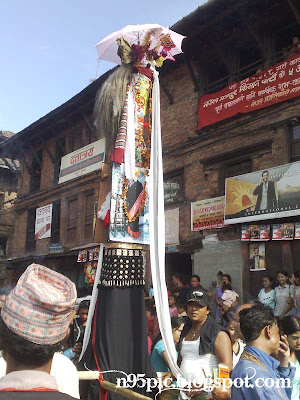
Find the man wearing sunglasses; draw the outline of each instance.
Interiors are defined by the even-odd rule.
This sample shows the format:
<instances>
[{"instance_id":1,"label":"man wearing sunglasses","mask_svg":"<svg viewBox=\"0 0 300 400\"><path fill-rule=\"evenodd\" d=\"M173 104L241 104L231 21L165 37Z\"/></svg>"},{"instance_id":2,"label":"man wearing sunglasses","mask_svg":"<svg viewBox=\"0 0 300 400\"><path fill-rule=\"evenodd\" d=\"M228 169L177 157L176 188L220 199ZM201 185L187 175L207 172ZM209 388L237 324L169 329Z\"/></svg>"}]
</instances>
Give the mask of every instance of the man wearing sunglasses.
<instances>
[{"instance_id":1,"label":"man wearing sunglasses","mask_svg":"<svg viewBox=\"0 0 300 400\"><path fill-rule=\"evenodd\" d=\"M219 364L225 364L230 371L232 368L232 350L230 338L228 332L215 321L210 315L210 300L208 294L198 291L191 293L187 303L187 313L189 321L185 326L180 339L178 347L178 363L185 379L191 379L192 383L196 379L197 382L203 382L206 378L211 377L214 368L218 368ZM228 392L227 399L230 395Z\"/></svg>"}]
</instances>

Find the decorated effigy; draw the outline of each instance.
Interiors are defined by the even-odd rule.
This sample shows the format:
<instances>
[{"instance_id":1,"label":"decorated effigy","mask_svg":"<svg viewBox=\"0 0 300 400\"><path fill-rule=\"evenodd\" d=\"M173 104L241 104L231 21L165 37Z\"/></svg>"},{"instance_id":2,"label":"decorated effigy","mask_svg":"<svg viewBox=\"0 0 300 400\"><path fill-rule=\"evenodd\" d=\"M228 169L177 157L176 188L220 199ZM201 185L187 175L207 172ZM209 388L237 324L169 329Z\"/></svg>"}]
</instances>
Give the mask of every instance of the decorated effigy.
<instances>
[{"instance_id":1,"label":"decorated effigy","mask_svg":"<svg viewBox=\"0 0 300 400\"><path fill-rule=\"evenodd\" d=\"M164 211L160 119L160 102L158 69L166 59L174 60L175 55L181 53L182 36L157 24L128 26L110 35L96 45L100 59L114 62L118 65L100 88L95 101L95 124L98 130L106 139L106 155L111 166L111 190L107 195L99 213L100 218L108 224L108 241L100 246L98 265L81 358L84 368L101 371L100 380L104 379L116 383L117 378L124 378L124 374L143 374L150 378L155 375L149 360L144 296L146 249L150 248L152 278L159 323L171 364L176 371L176 355L171 333L167 296L164 273ZM132 388L145 394L145 389ZM100 386L100 396L107 396L102 390ZM91 389L89 396L93 399L93 395Z\"/></svg>"}]
</instances>

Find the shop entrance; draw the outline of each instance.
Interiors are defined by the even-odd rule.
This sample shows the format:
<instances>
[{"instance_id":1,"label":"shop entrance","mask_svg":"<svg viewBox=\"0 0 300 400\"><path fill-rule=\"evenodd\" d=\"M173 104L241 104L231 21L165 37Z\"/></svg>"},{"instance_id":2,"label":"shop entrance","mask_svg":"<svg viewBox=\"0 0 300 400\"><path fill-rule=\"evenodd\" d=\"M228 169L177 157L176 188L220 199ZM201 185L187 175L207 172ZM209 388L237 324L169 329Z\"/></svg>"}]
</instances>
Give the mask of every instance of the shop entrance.
<instances>
[{"instance_id":1,"label":"shop entrance","mask_svg":"<svg viewBox=\"0 0 300 400\"><path fill-rule=\"evenodd\" d=\"M172 286L171 278L174 273L179 273L182 277L184 284L189 284L192 273L192 259L190 253L166 253L166 280L168 288L171 288Z\"/></svg>"}]
</instances>

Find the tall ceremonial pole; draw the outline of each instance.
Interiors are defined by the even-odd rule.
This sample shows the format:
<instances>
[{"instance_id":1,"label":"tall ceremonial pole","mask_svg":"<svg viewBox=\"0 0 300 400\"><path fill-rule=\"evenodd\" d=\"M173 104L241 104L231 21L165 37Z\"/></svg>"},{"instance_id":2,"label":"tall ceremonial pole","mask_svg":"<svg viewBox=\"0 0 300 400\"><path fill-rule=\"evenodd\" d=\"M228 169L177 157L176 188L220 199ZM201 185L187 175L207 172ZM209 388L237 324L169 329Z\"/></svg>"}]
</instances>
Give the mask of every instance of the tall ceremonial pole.
<instances>
[{"instance_id":1,"label":"tall ceremonial pole","mask_svg":"<svg viewBox=\"0 0 300 400\"><path fill-rule=\"evenodd\" d=\"M109 214L109 240L101 247L101 251L81 357L81 364L83 368L100 371L100 378L116 383L117 378L123 378L128 374L144 374L145 378L155 376L149 359L144 296L145 254L150 244L151 269L157 313L161 332L172 372L177 375L180 371L176 364L176 353L173 341L168 306L167 291L165 281L165 260L163 180L160 118L160 101L158 73L155 67L160 67L166 58L174 61L174 55L181 53L182 36L156 24L128 26L102 40L97 46L99 58L121 64L104 83L98 92L95 104L95 122L99 132L106 137L106 154L111 160L111 189L110 194L105 193L106 201L102 208L106 210L105 219ZM99 398L97 387L89 388L89 399ZM145 395L145 388L131 388ZM100 389L100 398L108 395ZM110 393L111 398L116 396Z\"/></svg>"}]
</instances>

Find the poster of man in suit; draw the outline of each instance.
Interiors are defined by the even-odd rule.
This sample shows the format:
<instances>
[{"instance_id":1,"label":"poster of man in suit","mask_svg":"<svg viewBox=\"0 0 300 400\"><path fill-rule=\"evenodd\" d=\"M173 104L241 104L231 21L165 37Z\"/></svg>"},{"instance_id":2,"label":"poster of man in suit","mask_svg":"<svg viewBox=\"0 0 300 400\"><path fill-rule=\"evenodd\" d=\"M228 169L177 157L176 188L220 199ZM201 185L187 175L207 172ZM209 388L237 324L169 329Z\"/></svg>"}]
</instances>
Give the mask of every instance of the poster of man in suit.
<instances>
[{"instance_id":1,"label":"poster of man in suit","mask_svg":"<svg viewBox=\"0 0 300 400\"><path fill-rule=\"evenodd\" d=\"M257 199L256 203L255 210L264 210L274 208L276 208L278 204L276 191L275 184L273 181L269 180L269 171L265 169L262 173L259 185L257 186L253 192L253 195L257 195Z\"/></svg>"},{"instance_id":2,"label":"poster of man in suit","mask_svg":"<svg viewBox=\"0 0 300 400\"><path fill-rule=\"evenodd\" d=\"M250 257L249 261L250 271L257 271L266 270L265 259L265 243L260 243L262 244L251 244L249 247Z\"/></svg>"},{"instance_id":3,"label":"poster of man in suit","mask_svg":"<svg viewBox=\"0 0 300 400\"><path fill-rule=\"evenodd\" d=\"M300 161L292 163L274 167L237 176L226 179L225 188L225 216L224 220L225 224L240 223L270 219L287 217L300 215Z\"/></svg>"}]
</instances>

